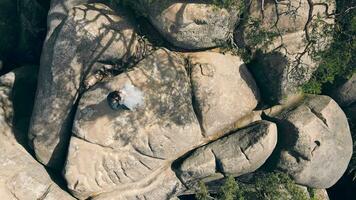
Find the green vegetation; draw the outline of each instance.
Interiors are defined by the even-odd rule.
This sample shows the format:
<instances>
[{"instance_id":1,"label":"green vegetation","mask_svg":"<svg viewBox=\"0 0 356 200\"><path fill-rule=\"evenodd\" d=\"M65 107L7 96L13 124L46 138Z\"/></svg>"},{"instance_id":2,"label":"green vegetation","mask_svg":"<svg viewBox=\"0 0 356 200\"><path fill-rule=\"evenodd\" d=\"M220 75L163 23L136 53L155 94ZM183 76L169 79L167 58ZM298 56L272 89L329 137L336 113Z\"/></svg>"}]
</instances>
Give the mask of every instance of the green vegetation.
<instances>
[{"instance_id":1,"label":"green vegetation","mask_svg":"<svg viewBox=\"0 0 356 200\"><path fill-rule=\"evenodd\" d=\"M224 184L220 189L218 196L218 199L221 200L244 200L242 190L241 191L238 184L232 176L229 176L226 180Z\"/></svg>"},{"instance_id":2,"label":"green vegetation","mask_svg":"<svg viewBox=\"0 0 356 200\"><path fill-rule=\"evenodd\" d=\"M199 200L208 200L212 198L210 195L206 186L204 183L205 182L200 181L199 184L199 189L195 195L196 199Z\"/></svg>"},{"instance_id":3,"label":"green vegetation","mask_svg":"<svg viewBox=\"0 0 356 200\"><path fill-rule=\"evenodd\" d=\"M336 24L333 35L334 39L332 45L327 50L320 52L317 56L320 63L317 71L313 75L310 81L301 88L307 93L320 94L324 88L329 88L327 89L334 88L331 86L337 86L339 82L341 82L346 79L352 76L353 73L356 73L356 60L355 56L356 48L356 9L350 9L353 1L345 0L337 0L337 5Z\"/></svg>"},{"instance_id":4,"label":"green vegetation","mask_svg":"<svg viewBox=\"0 0 356 200\"><path fill-rule=\"evenodd\" d=\"M208 199L218 200L282 200L291 199L296 200L317 200L315 193L313 189L308 190L311 197L309 198L307 194L291 180L289 176L283 173L267 173L269 174L264 174L254 179L254 184L247 184L235 181L233 177L228 177L225 182L221 187L218 194L210 196L205 185L202 183L199 184L199 190L195 197L199 200L210 200Z\"/></svg>"}]
</instances>

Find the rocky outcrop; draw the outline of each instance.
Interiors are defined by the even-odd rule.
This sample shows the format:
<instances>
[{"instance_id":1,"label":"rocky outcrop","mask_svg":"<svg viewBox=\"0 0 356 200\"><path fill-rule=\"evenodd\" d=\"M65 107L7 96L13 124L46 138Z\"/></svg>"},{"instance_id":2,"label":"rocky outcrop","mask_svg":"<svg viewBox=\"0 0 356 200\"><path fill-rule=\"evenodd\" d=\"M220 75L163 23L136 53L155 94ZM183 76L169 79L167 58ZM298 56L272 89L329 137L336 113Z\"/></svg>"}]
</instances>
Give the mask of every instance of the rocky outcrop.
<instances>
[{"instance_id":1,"label":"rocky outcrop","mask_svg":"<svg viewBox=\"0 0 356 200\"><path fill-rule=\"evenodd\" d=\"M130 71L117 76L101 84L84 94L80 101L74 124L72 137L64 174L68 183L69 188L78 198L86 198L93 195L124 187L135 187L138 194L146 190L144 186L133 186L140 182L149 185L150 180L154 182L156 174L169 166L173 159L178 157L203 141L203 137L196 117L193 110L191 98L191 88L189 78L185 70L184 58L176 54L163 49L156 52L142 61ZM125 86L129 85L142 93L143 98L134 110L124 108L117 110L110 107L107 101L108 94L113 91L122 91Z\"/></svg>"},{"instance_id":2,"label":"rocky outcrop","mask_svg":"<svg viewBox=\"0 0 356 200\"><path fill-rule=\"evenodd\" d=\"M15 138L16 137L12 123L14 112L12 101L14 84L18 74L11 72L0 77L0 161L0 195L2 199L16 199L21 200L44 199L55 199L74 200L74 198L60 188L57 184L53 182L51 178L47 173L46 169L42 166L19 144L17 142Z\"/></svg>"},{"instance_id":3,"label":"rocky outcrop","mask_svg":"<svg viewBox=\"0 0 356 200\"><path fill-rule=\"evenodd\" d=\"M48 12L47 23L47 36L46 40L48 40L52 35L54 31L65 19L68 15L71 10L76 6L87 3L91 0L51 0L50 3L50 7Z\"/></svg>"},{"instance_id":4,"label":"rocky outcrop","mask_svg":"<svg viewBox=\"0 0 356 200\"><path fill-rule=\"evenodd\" d=\"M175 0L159 0L151 1L141 0L133 2L138 10L146 15L159 32L171 43L176 46L185 49L198 49L214 47L226 43L233 31L241 13L238 3L239 1L236 2L236 6L231 7L227 9L216 6L212 4L199 1L183 2Z\"/></svg>"},{"instance_id":5,"label":"rocky outcrop","mask_svg":"<svg viewBox=\"0 0 356 200\"><path fill-rule=\"evenodd\" d=\"M1 133L0 136L0 157L1 161L0 168L0 195L2 199L15 199L22 200L45 199L54 199L73 200L75 199L53 182L51 178L44 167L35 160L27 153L23 147L19 145L13 137L8 137Z\"/></svg>"},{"instance_id":6,"label":"rocky outcrop","mask_svg":"<svg viewBox=\"0 0 356 200\"><path fill-rule=\"evenodd\" d=\"M72 9L64 22L54 31L53 35L47 42L44 47L39 75L37 94L29 133L30 140L39 161L53 168L61 168L68 144L73 114L77 99L86 87L83 83L85 79L96 71L105 67L102 63L120 61L124 62L135 56L141 57L146 48L136 34L133 26L125 14L120 12L115 13L105 5L101 4L89 4L78 6Z\"/></svg>"},{"instance_id":7,"label":"rocky outcrop","mask_svg":"<svg viewBox=\"0 0 356 200\"><path fill-rule=\"evenodd\" d=\"M346 106L350 105L355 102L356 102L356 73L354 74L353 74L351 78L342 85L339 87L334 91L333 92L332 96L338 104L342 106Z\"/></svg>"},{"instance_id":8,"label":"rocky outcrop","mask_svg":"<svg viewBox=\"0 0 356 200\"><path fill-rule=\"evenodd\" d=\"M8 73L0 77L0 131L1 135L3 135L10 136L12 131L11 129L11 125L13 117L14 112L13 109L13 105L11 100L12 90L13 85L15 81L15 74L13 73Z\"/></svg>"},{"instance_id":9,"label":"rocky outcrop","mask_svg":"<svg viewBox=\"0 0 356 200\"><path fill-rule=\"evenodd\" d=\"M196 108L197 115L200 119L203 131L206 136L210 136L218 132L229 132L235 122L250 113L256 106L259 100L259 92L255 82L243 62L238 56L226 55L210 52L201 52L199 53L193 53L188 56L190 68L191 68L191 77L194 101Z\"/></svg>"},{"instance_id":10,"label":"rocky outcrop","mask_svg":"<svg viewBox=\"0 0 356 200\"><path fill-rule=\"evenodd\" d=\"M236 40L240 47L250 49L251 52L256 53L254 61L251 65L251 69L253 73L265 99L272 103L283 103L286 97L293 95L299 92L299 87L308 81L317 67L318 63L315 58L316 54L327 47L331 40L331 34L327 35L333 27L334 21L333 11L335 8L335 1L329 1L321 4L319 0L301 0L284 2L268 0L263 5L258 1L251 1L249 8L249 13L247 18L236 35Z\"/></svg>"},{"instance_id":11,"label":"rocky outcrop","mask_svg":"<svg viewBox=\"0 0 356 200\"><path fill-rule=\"evenodd\" d=\"M278 116L278 122L280 142L280 156L277 163L277 167L291 175L297 183L314 188L328 188L335 184L345 171L351 158L352 152L352 140L349 127L347 121L346 116L336 102L329 97L325 96L310 96L305 99L303 103L294 109L290 109Z\"/></svg>"},{"instance_id":12,"label":"rocky outcrop","mask_svg":"<svg viewBox=\"0 0 356 200\"><path fill-rule=\"evenodd\" d=\"M45 32L46 11L45 7L46 1L41 2L32 0L4 0L0 2L2 10L0 14L0 58L9 63L23 64L28 63L36 63L40 56L42 45L42 41L45 36L46 30ZM7 71L14 69L14 65L7 65Z\"/></svg>"},{"instance_id":13,"label":"rocky outcrop","mask_svg":"<svg viewBox=\"0 0 356 200\"><path fill-rule=\"evenodd\" d=\"M260 121L244 129L234 132L227 136L197 149L190 155L182 161L182 163L178 168L178 174L180 178L186 185L195 184L201 180L205 179L210 181L214 179L218 179L230 175L235 177L252 172L259 168L264 163L274 150L277 142L277 128L275 124L267 121Z\"/></svg>"}]
</instances>

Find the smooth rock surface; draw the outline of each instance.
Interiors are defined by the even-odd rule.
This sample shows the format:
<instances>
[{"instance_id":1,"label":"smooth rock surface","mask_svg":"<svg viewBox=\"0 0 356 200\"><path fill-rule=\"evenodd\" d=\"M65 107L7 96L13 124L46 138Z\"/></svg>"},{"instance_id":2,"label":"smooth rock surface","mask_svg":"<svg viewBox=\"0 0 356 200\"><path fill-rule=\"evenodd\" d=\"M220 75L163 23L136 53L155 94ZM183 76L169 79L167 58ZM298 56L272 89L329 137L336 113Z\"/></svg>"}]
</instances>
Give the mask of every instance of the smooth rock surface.
<instances>
[{"instance_id":1,"label":"smooth rock surface","mask_svg":"<svg viewBox=\"0 0 356 200\"><path fill-rule=\"evenodd\" d=\"M240 27L235 36L236 41L240 48L246 48L250 50L255 58L251 65L251 69L262 92L262 96L271 103L283 103L286 98L299 93L299 87L308 81L319 64L315 58L315 54L325 49L330 43L332 38L329 33L332 31L335 20L332 14L335 9L335 1L329 1L324 4L319 4L321 0L276 1L267 0L262 9L260 1L251 1L248 18L243 26ZM324 20L321 24L319 19Z\"/></svg>"},{"instance_id":2,"label":"smooth rock surface","mask_svg":"<svg viewBox=\"0 0 356 200\"><path fill-rule=\"evenodd\" d=\"M140 5L142 12L146 12L146 14L152 23L165 38L175 46L185 49L198 49L214 47L226 43L232 33L239 18L241 12L237 6L232 7L228 9L218 7L210 3L201 2L196 0L188 2L184 2L175 0L156 0L154 1L141 1L141 5Z\"/></svg>"},{"instance_id":3,"label":"smooth rock surface","mask_svg":"<svg viewBox=\"0 0 356 200\"><path fill-rule=\"evenodd\" d=\"M338 88L333 92L332 96L335 100L340 106L347 106L355 102L356 102L356 73L352 75L352 76L349 80Z\"/></svg>"},{"instance_id":4,"label":"smooth rock surface","mask_svg":"<svg viewBox=\"0 0 356 200\"><path fill-rule=\"evenodd\" d=\"M21 200L29 200L38 199L55 200L59 199L68 200L75 199L64 191L52 181L45 168L34 159L21 145L17 143L13 129L12 123L14 112L12 101L12 93L16 75L13 71L0 77L0 161L0 195L1 199L8 200L14 199Z\"/></svg>"},{"instance_id":5,"label":"smooth rock surface","mask_svg":"<svg viewBox=\"0 0 356 200\"><path fill-rule=\"evenodd\" d=\"M30 142L34 149L38 160L44 164L53 168L60 169L63 164L69 141L71 124L73 117L74 108L79 94L84 90L83 82L92 72L104 67L99 61L107 62L110 61L126 61L134 55L141 54L141 46L139 42L133 26L127 16L123 13L113 11L103 4L89 4L75 7L70 11L65 21L58 26L50 38L46 41L41 60L37 92L29 133Z\"/></svg>"},{"instance_id":6,"label":"smooth rock surface","mask_svg":"<svg viewBox=\"0 0 356 200\"><path fill-rule=\"evenodd\" d=\"M232 133L229 135L197 149L185 159L182 162L178 169L178 174L181 180L186 184L195 184L202 179L209 179L210 182L215 177L220 178L224 175L238 176L252 172L259 168L267 159L272 154L277 142L277 128L274 123L266 121L259 121L248 127Z\"/></svg>"},{"instance_id":7,"label":"smooth rock surface","mask_svg":"<svg viewBox=\"0 0 356 200\"><path fill-rule=\"evenodd\" d=\"M190 53L188 57L191 70L191 76L194 99L194 103L196 107L196 112L200 119L205 136L210 136L218 132L224 132L226 133L233 123L250 113L257 106L259 99L259 92L255 82L242 60L238 56L227 55L211 52Z\"/></svg>"},{"instance_id":8,"label":"smooth rock surface","mask_svg":"<svg viewBox=\"0 0 356 200\"><path fill-rule=\"evenodd\" d=\"M336 183L345 171L351 158L353 150L352 146L353 144L348 123L345 115L336 102L329 97L325 96L309 96L297 107L283 113L278 116L278 126L281 150L280 151L280 156L277 163L277 168L291 175L297 183L314 188L328 188Z\"/></svg>"},{"instance_id":9,"label":"smooth rock surface","mask_svg":"<svg viewBox=\"0 0 356 200\"><path fill-rule=\"evenodd\" d=\"M185 69L184 58L165 49L161 49L146 58L131 70L98 85L84 94L80 101L74 123L73 132L64 174L69 188L75 196L81 199L107 192L121 191L123 195L127 192L132 195L142 195L161 181L158 175L171 165L172 161L201 143L203 138L198 121L193 111L190 80ZM106 99L108 94L113 91L122 89L128 83L143 93L144 102L133 110L126 109L116 110L111 109ZM136 188L134 193L129 192L132 188Z\"/></svg>"}]
</instances>

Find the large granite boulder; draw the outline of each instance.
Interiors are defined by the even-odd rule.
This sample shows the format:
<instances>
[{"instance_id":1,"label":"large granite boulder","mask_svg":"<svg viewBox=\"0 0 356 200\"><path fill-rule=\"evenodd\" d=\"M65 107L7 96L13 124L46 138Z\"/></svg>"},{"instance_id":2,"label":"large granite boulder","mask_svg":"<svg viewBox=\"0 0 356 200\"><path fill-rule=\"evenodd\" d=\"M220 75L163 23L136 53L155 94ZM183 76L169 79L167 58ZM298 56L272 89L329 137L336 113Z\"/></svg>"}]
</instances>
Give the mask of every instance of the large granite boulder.
<instances>
[{"instance_id":1,"label":"large granite boulder","mask_svg":"<svg viewBox=\"0 0 356 200\"><path fill-rule=\"evenodd\" d=\"M182 162L178 168L178 174L180 178L186 185L195 184L200 180L209 180L218 179L228 175L234 176L238 176L252 172L261 167L267 159L272 153L277 143L277 128L274 123L265 121L260 121L248 127L238 131L234 132L227 136L219 139L215 141L197 149L185 159Z\"/></svg>"},{"instance_id":2,"label":"large granite boulder","mask_svg":"<svg viewBox=\"0 0 356 200\"><path fill-rule=\"evenodd\" d=\"M254 58L251 64L251 69L262 92L263 97L271 103L283 103L286 98L300 92L299 87L308 81L317 68L318 64L316 55L330 44L334 20L335 1L330 1L323 3L319 0L278 1L268 0L261 4L260 1L251 1L249 8L249 13L245 22L236 33L236 41L240 48L250 49Z\"/></svg>"},{"instance_id":3,"label":"large granite boulder","mask_svg":"<svg viewBox=\"0 0 356 200\"><path fill-rule=\"evenodd\" d=\"M178 47L185 49L198 49L214 47L226 43L233 31L241 13L239 5L241 1L236 1L234 5L228 8L223 8L213 5L211 1L204 2L196 0L185 2L174 0L155 0L153 1L143 0L132 2L140 12L145 14L157 29L169 42Z\"/></svg>"},{"instance_id":4,"label":"large granite boulder","mask_svg":"<svg viewBox=\"0 0 356 200\"><path fill-rule=\"evenodd\" d=\"M0 161L0 195L2 199L16 199L21 200L44 199L54 199L75 200L69 194L61 189L51 178L44 167L33 158L21 145L17 143L16 136L12 123L14 114L13 103L12 105L13 89L18 74L11 72L0 77ZM23 103L26 104L26 99L22 99Z\"/></svg>"},{"instance_id":5,"label":"large granite boulder","mask_svg":"<svg viewBox=\"0 0 356 200\"><path fill-rule=\"evenodd\" d=\"M184 58L167 50L162 49L147 57L131 70L98 85L84 94L80 100L73 128L73 135L70 145L64 173L69 188L75 196L82 199L101 193L124 188L135 188L137 195L145 192L153 184L159 184L154 181L162 181L156 176L170 166L173 160L202 142L203 138L199 125L192 106L190 81L185 68ZM109 94L115 91L120 91L123 98L128 99L123 108L111 107ZM137 102L133 106L129 106L130 102Z\"/></svg>"},{"instance_id":6,"label":"large granite boulder","mask_svg":"<svg viewBox=\"0 0 356 200\"><path fill-rule=\"evenodd\" d=\"M277 117L278 122L280 154L277 163L277 168L289 173L297 183L314 188L328 188L335 184L344 173L352 156L353 148L352 140L348 123L345 115L336 102L329 97L325 96L308 96L300 105L284 112Z\"/></svg>"},{"instance_id":7,"label":"large granite boulder","mask_svg":"<svg viewBox=\"0 0 356 200\"><path fill-rule=\"evenodd\" d=\"M351 78L342 85L339 87L334 91L333 90L332 96L339 105L344 106L348 106L356 102L356 73L354 74L353 74Z\"/></svg>"},{"instance_id":8,"label":"large granite boulder","mask_svg":"<svg viewBox=\"0 0 356 200\"><path fill-rule=\"evenodd\" d=\"M70 129L76 102L81 93L86 89L85 80L98 70L104 67L103 63L120 61L126 62L136 55L141 58L145 49L141 39L136 35L134 27L124 12L119 11L115 12L103 4L89 4L75 7L69 12L68 16L55 30L44 46L39 74L38 87L29 133L30 142L36 154L37 159L48 166L55 168L60 169L64 161L70 135Z\"/></svg>"},{"instance_id":9,"label":"large granite boulder","mask_svg":"<svg viewBox=\"0 0 356 200\"><path fill-rule=\"evenodd\" d=\"M211 52L201 52L197 53L191 53L188 57L191 70L191 77L195 107L196 109L197 115L201 123L203 131L206 136L210 136L219 132L228 132L235 122L250 113L257 106L259 99L259 92L255 82L241 59L237 56L227 55Z\"/></svg>"}]
</instances>

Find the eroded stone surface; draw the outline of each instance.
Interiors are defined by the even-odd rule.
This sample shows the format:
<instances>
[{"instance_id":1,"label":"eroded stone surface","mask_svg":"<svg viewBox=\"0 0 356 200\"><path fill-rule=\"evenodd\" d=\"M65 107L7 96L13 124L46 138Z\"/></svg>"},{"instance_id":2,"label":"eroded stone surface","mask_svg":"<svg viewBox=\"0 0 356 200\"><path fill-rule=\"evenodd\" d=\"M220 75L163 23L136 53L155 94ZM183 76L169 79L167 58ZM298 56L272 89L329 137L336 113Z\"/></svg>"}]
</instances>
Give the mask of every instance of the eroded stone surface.
<instances>
[{"instance_id":1,"label":"eroded stone surface","mask_svg":"<svg viewBox=\"0 0 356 200\"><path fill-rule=\"evenodd\" d=\"M74 136L71 140L65 171L65 176L70 190L79 198L85 198L97 194L125 188L136 188L136 195L142 194L155 182L157 175L175 159L201 142L203 138L200 128L192 107L190 82L184 66L184 58L176 54L163 49L146 58L130 71L117 76L108 81L101 84L84 94L78 108L73 129ZM143 93L144 103L134 110L123 109L119 110L114 110L109 107L106 99L108 94L113 91L122 89L125 84L131 84Z\"/></svg>"},{"instance_id":2,"label":"eroded stone surface","mask_svg":"<svg viewBox=\"0 0 356 200\"><path fill-rule=\"evenodd\" d=\"M325 96L310 96L305 99L303 103L294 109L291 109L279 115L278 120L281 151L278 163L278 168L286 172L292 176L297 183L314 188L328 188L336 183L345 171L351 158L352 152L352 140L349 127L347 121L346 116L336 102L329 97Z\"/></svg>"},{"instance_id":3,"label":"eroded stone surface","mask_svg":"<svg viewBox=\"0 0 356 200\"><path fill-rule=\"evenodd\" d=\"M265 121L260 121L248 127L230 134L227 136L197 149L190 155L186 158L178 168L180 179L186 184L196 184L199 180L206 179L210 181L215 178L220 178L224 175L238 176L255 171L257 169L264 163L274 150L277 142L277 128L274 123Z\"/></svg>"},{"instance_id":4,"label":"eroded stone surface","mask_svg":"<svg viewBox=\"0 0 356 200\"><path fill-rule=\"evenodd\" d=\"M236 40L241 48L247 48L254 52L258 52L255 57L255 61L251 69L255 76L264 97L272 103L283 103L284 99L299 92L299 87L308 81L311 77L312 73L316 70L318 63L314 55L329 46L332 36L328 33L332 32L334 21L333 11L335 8L335 2L333 0L319 4L320 0L275 1L269 0L264 2L264 6L258 1L251 1L248 18L245 23L236 34Z\"/></svg>"},{"instance_id":5,"label":"eroded stone surface","mask_svg":"<svg viewBox=\"0 0 356 200\"><path fill-rule=\"evenodd\" d=\"M190 53L188 57L190 63L192 84L195 105L197 110L197 114L200 119L204 132L208 137L218 132L224 132L226 133L233 123L250 113L256 106L259 100L259 92L255 82L243 62L238 56L226 55L210 52Z\"/></svg>"},{"instance_id":6,"label":"eroded stone surface","mask_svg":"<svg viewBox=\"0 0 356 200\"><path fill-rule=\"evenodd\" d=\"M14 86L16 75L13 71L0 77L0 161L0 198L5 199L28 200L39 199L54 200L59 199L70 200L74 198L64 191L52 181L45 168L38 163L20 144L18 144L15 138L14 128L12 124L14 112L12 100L13 95L12 91Z\"/></svg>"},{"instance_id":7,"label":"eroded stone surface","mask_svg":"<svg viewBox=\"0 0 356 200\"><path fill-rule=\"evenodd\" d=\"M186 49L197 49L213 47L224 44L232 33L239 16L240 10L238 6L235 6L228 9L218 7L210 3L205 3L198 1L183 2L175 0L164 0L146 1L142 0L140 5L143 12L146 12L148 17L152 23L165 38L174 45Z\"/></svg>"},{"instance_id":8,"label":"eroded stone surface","mask_svg":"<svg viewBox=\"0 0 356 200\"><path fill-rule=\"evenodd\" d=\"M69 13L65 21L58 26L44 46L41 62L36 100L34 107L29 134L30 140L39 161L49 166L57 169L61 167L66 153L72 120L73 108L79 95L84 90L83 81L93 72L104 66L97 61L114 61L119 60L126 61L134 55L141 54L142 47L139 42L133 26L125 14L119 11L115 12L102 4L88 4L74 7Z\"/></svg>"}]
</instances>

